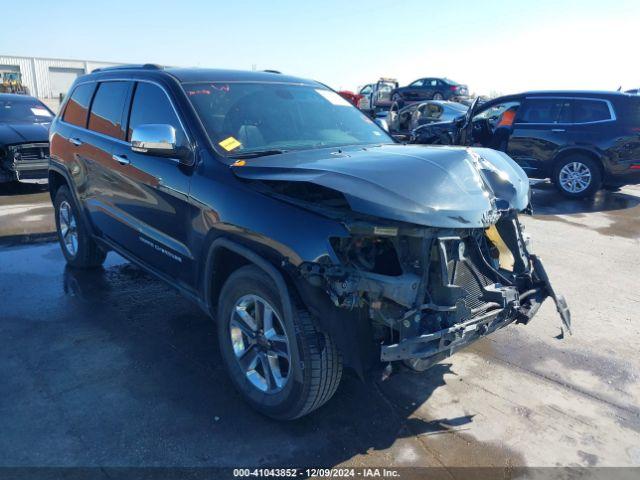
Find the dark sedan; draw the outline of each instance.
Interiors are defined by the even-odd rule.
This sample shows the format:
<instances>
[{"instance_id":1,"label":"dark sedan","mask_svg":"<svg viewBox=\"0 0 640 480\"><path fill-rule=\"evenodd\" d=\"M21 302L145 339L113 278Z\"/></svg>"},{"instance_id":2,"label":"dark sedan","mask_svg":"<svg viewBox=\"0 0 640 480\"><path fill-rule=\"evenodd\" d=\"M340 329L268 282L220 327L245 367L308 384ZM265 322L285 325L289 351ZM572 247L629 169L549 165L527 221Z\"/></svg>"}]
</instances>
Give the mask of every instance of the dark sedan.
<instances>
[{"instance_id":1,"label":"dark sedan","mask_svg":"<svg viewBox=\"0 0 640 480\"><path fill-rule=\"evenodd\" d=\"M454 100L468 97L468 87L446 78L421 78L404 87L397 88L391 93L392 101L403 106L408 103L427 100Z\"/></svg>"},{"instance_id":2,"label":"dark sedan","mask_svg":"<svg viewBox=\"0 0 640 480\"><path fill-rule=\"evenodd\" d=\"M440 122L418 127L411 133L414 143L440 143L462 145L482 145L507 152L532 178L549 178L564 195L571 197L584 197L592 194L602 187L616 188L625 184L640 183L640 97L618 92L553 91L549 92L530 92L497 98L481 105L474 104L465 117L449 122Z\"/></svg>"},{"instance_id":3,"label":"dark sedan","mask_svg":"<svg viewBox=\"0 0 640 480\"><path fill-rule=\"evenodd\" d=\"M0 94L0 183L18 181L25 183L46 182L48 175L49 146L48 133L50 124L55 114L45 105L34 97L15 94Z\"/></svg>"}]
</instances>

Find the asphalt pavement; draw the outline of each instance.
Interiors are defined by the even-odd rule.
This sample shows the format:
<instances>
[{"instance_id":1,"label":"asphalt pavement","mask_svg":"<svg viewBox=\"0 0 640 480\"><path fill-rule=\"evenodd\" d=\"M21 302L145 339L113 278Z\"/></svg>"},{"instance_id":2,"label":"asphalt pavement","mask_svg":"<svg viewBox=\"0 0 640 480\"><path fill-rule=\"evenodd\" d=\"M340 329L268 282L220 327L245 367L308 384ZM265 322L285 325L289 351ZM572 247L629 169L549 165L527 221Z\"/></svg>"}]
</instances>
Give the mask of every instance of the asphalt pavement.
<instances>
[{"instance_id":1,"label":"asphalt pavement","mask_svg":"<svg viewBox=\"0 0 640 480\"><path fill-rule=\"evenodd\" d=\"M295 422L275 422L252 411L234 390L222 366L212 321L170 288L111 252L103 270L79 271L67 268L57 244L48 242L55 227L48 193L35 187L0 193L0 466L72 466L95 467L132 466L190 467L217 466L432 466L448 468L459 466L640 466L640 325L637 314L640 304L640 186L626 187L619 192L600 192L594 200L565 201L547 184L534 189L534 215L523 220L557 290L566 296L572 311L574 332L560 339L560 320L549 300L529 326L513 325L465 349L422 374L400 373L383 382L365 383L347 373L334 398L319 410Z\"/></svg>"}]
</instances>

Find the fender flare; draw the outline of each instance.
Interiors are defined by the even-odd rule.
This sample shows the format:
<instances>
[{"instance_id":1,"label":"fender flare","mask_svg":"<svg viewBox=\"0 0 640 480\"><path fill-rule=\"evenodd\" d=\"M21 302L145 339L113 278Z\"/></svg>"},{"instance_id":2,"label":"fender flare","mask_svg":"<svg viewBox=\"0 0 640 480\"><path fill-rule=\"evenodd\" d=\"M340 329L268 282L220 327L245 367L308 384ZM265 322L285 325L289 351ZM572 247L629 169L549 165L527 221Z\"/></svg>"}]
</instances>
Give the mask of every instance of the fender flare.
<instances>
[{"instance_id":1,"label":"fender flare","mask_svg":"<svg viewBox=\"0 0 640 480\"><path fill-rule=\"evenodd\" d=\"M213 316L212 292L214 261L215 255L220 248L225 248L243 257L266 272L274 282L281 297L282 306L285 314L289 318L293 318L293 309L289 292L286 282L282 274L268 261L264 258L248 248L227 238L222 237L214 240L209 246L204 271L204 300L209 314Z\"/></svg>"},{"instance_id":2,"label":"fender flare","mask_svg":"<svg viewBox=\"0 0 640 480\"><path fill-rule=\"evenodd\" d=\"M52 171L63 177L83 220L84 224L88 227L92 235L95 235L95 230L83 203L79 199L71 174L63 165L56 161L50 159L49 164L49 169L48 177L50 177ZM52 203L55 201L53 193L49 187L49 191ZM49 179L49 184L51 183Z\"/></svg>"}]
</instances>

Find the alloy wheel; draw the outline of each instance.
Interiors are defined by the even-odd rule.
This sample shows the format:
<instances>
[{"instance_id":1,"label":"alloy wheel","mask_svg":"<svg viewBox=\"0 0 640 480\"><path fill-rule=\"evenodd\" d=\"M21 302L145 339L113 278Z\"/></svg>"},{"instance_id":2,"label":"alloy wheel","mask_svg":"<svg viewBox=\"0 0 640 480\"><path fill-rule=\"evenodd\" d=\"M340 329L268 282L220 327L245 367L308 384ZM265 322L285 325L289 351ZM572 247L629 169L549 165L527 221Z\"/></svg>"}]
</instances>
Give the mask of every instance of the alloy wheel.
<instances>
[{"instance_id":1,"label":"alloy wheel","mask_svg":"<svg viewBox=\"0 0 640 480\"><path fill-rule=\"evenodd\" d=\"M236 301L229 320L230 339L235 357L242 371L250 383L260 391L271 394L281 391L285 386L289 378L291 367L289 340L285 330L284 324L275 310L266 300L259 296L251 294L243 296Z\"/></svg>"},{"instance_id":2,"label":"alloy wheel","mask_svg":"<svg viewBox=\"0 0 640 480\"><path fill-rule=\"evenodd\" d=\"M71 206L68 201L65 200L60 203L58 216L59 216L60 235L65 249L70 256L75 256L78 250L78 238L77 223Z\"/></svg>"},{"instance_id":3,"label":"alloy wheel","mask_svg":"<svg viewBox=\"0 0 640 480\"><path fill-rule=\"evenodd\" d=\"M576 194L585 191L591 183L592 179L592 173L588 166L581 162L575 161L566 164L561 169L559 173L558 180L562 189L568 192Z\"/></svg>"}]
</instances>

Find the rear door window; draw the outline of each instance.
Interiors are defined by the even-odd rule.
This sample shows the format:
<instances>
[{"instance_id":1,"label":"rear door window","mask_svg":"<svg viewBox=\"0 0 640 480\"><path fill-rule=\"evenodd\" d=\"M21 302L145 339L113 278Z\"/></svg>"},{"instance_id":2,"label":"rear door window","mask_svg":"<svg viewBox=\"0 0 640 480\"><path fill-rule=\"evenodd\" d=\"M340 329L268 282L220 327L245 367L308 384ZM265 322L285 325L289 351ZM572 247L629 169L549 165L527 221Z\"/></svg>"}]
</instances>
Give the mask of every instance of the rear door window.
<instances>
[{"instance_id":1,"label":"rear door window","mask_svg":"<svg viewBox=\"0 0 640 480\"><path fill-rule=\"evenodd\" d=\"M120 81L104 82L100 83L91 107L89 122L89 129L94 131L123 141L125 137L123 122L123 115L125 103L129 93L130 82Z\"/></svg>"},{"instance_id":2,"label":"rear door window","mask_svg":"<svg viewBox=\"0 0 640 480\"><path fill-rule=\"evenodd\" d=\"M609 120L612 118L610 110L607 102L601 100L581 99L571 99L572 107L572 119L573 123L589 123Z\"/></svg>"},{"instance_id":3,"label":"rear door window","mask_svg":"<svg viewBox=\"0 0 640 480\"><path fill-rule=\"evenodd\" d=\"M139 82L136 87L131 108L127 137L127 141L130 141L133 130L139 126L145 124L167 124L173 126L176 131L176 140L178 145L186 145L186 138L177 115L169 99L163 90L159 86L144 82Z\"/></svg>"},{"instance_id":4,"label":"rear door window","mask_svg":"<svg viewBox=\"0 0 640 480\"><path fill-rule=\"evenodd\" d=\"M63 121L86 129L88 109L96 86L95 82L86 84L78 85L74 90L66 106L63 117Z\"/></svg>"},{"instance_id":5,"label":"rear door window","mask_svg":"<svg viewBox=\"0 0 640 480\"><path fill-rule=\"evenodd\" d=\"M549 124L566 122L570 122L570 107L569 100L558 98L546 98L532 99L530 98L525 100L524 104L519 110L517 122L531 124Z\"/></svg>"}]
</instances>

